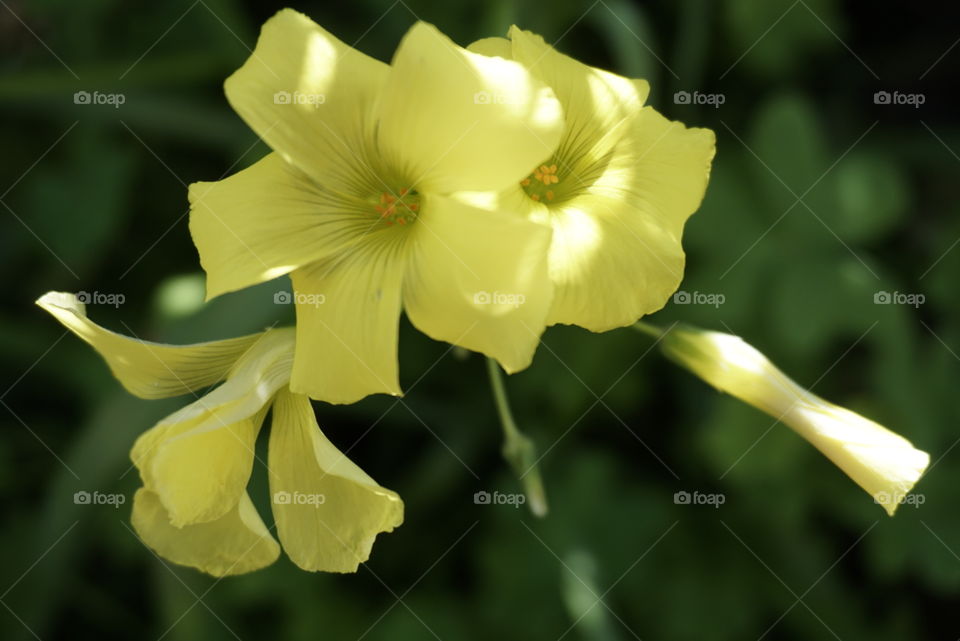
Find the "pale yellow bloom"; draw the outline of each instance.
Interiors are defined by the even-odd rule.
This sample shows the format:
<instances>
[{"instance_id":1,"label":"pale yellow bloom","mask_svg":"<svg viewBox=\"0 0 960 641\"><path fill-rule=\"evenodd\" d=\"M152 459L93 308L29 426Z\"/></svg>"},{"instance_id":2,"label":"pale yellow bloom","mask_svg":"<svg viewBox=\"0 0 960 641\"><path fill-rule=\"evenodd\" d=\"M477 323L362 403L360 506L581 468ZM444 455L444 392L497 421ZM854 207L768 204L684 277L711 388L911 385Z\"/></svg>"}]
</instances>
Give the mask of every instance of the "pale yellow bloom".
<instances>
[{"instance_id":1,"label":"pale yellow bloom","mask_svg":"<svg viewBox=\"0 0 960 641\"><path fill-rule=\"evenodd\" d=\"M301 14L286 9L265 23L253 55L224 85L230 105L275 152L250 167L220 182L192 184L190 229L207 276L208 298L290 273L297 313L297 348L290 385L292 390L334 403L350 403L372 393L401 394L397 368L397 331L401 309L426 335L495 357L511 373L530 364L553 297L546 264L551 229L507 208L489 210L471 206L456 197L459 192L499 190L516 183L553 152L560 135L563 114L553 93L516 62L483 56L458 47L432 26L418 22L403 38L389 67L351 48Z\"/></svg>"},{"instance_id":2,"label":"pale yellow bloom","mask_svg":"<svg viewBox=\"0 0 960 641\"><path fill-rule=\"evenodd\" d=\"M643 105L650 90L646 81L626 78L581 63L555 50L539 36L512 26L508 38L488 38L472 44L470 50L520 62L554 91L564 110L565 123L559 146L548 160L528 167L528 176L492 200L503 208L522 210L532 220L551 226L553 233L549 254L549 276L556 289L547 324L574 324L598 332L629 325L642 316L660 309L681 283L685 261L681 240L685 220L699 207L706 188L715 147L714 132L669 121L651 107ZM472 202L491 202L489 195L470 195Z\"/></svg>"},{"instance_id":3,"label":"pale yellow bloom","mask_svg":"<svg viewBox=\"0 0 960 641\"><path fill-rule=\"evenodd\" d=\"M256 460L255 441L269 409L273 411L267 467L277 534L290 559L301 568L314 571L352 572L369 556L376 534L393 530L403 522L403 505L397 494L380 486L344 455L321 433L308 397L289 391L290 372L294 356L295 336L292 328L273 329L241 338L182 346L165 345L132 339L109 331L88 320L84 305L72 294L49 292L36 302L98 351L125 388L142 398L160 398L192 393L197 399L140 436L130 453L145 485L135 496L131 523L142 540L164 558L218 576L243 573L266 566L277 559L281 549L255 508L246 490ZM201 396L196 395L213 384L218 386Z\"/></svg>"}]
</instances>

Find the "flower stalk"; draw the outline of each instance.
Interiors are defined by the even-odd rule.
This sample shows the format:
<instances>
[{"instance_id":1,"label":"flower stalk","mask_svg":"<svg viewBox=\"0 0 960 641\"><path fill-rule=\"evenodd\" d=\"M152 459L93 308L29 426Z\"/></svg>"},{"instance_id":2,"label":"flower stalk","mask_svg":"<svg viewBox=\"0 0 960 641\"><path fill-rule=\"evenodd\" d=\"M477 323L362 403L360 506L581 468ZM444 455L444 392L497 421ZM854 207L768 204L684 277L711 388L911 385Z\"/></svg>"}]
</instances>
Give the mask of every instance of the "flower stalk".
<instances>
[{"instance_id":1,"label":"flower stalk","mask_svg":"<svg viewBox=\"0 0 960 641\"><path fill-rule=\"evenodd\" d=\"M532 513L539 518L547 516L548 508L545 492L539 468L535 444L531 439L520 431L512 415L500 367L494 359L487 358L487 367L497 409L504 435L504 440L501 451L503 456L523 485L524 491Z\"/></svg>"}]
</instances>

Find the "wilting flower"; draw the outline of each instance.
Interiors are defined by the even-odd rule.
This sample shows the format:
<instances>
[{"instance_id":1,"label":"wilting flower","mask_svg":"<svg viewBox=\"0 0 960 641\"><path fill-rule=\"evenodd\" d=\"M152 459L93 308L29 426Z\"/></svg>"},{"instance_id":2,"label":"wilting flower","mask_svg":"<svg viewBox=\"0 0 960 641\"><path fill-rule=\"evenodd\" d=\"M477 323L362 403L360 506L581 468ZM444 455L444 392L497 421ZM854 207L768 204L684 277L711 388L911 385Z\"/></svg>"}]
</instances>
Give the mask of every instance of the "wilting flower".
<instances>
[{"instance_id":1,"label":"wilting flower","mask_svg":"<svg viewBox=\"0 0 960 641\"><path fill-rule=\"evenodd\" d=\"M525 211L530 219L550 225L554 229L549 257L549 277L556 288L547 324L575 324L597 332L628 325L642 316L660 309L681 282L685 260L680 241L684 224L703 198L715 149L714 132L669 121L652 108L643 106L649 92L647 81L625 78L581 63L553 49L539 36L512 26L508 38L488 38L472 44L470 50L518 61L554 90L564 109L565 125L559 146L548 160L528 166L528 176L495 199L501 207Z\"/></svg>"},{"instance_id":2,"label":"wilting flower","mask_svg":"<svg viewBox=\"0 0 960 641\"><path fill-rule=\"evenodd\" d=\"M293 391L331 402L353 402L373 392L400 393L397 371L397 323L403 307L414 325L429 336L494 356L510 372L528 366L542 331L552 296L545 275L550 229L509 210L481 210L454 198L462 191L498 191L518 182L552 153L560 136L562 113L553 93L516 62L476 54L458 47L432 26L419 22L406 34L389 66L353 50L301 14L286 9L265 23L253 55L224 85L230 105L275 152L224 181L191 185L191 231L207 276L209 298L290 273L297 313L297 346L290 386Z\"/></svg>"},{"instance_id":3,"label":"wilting flower","mask_svg":"<svg viewBox=\"0 0 960 641\"><path fill-rule=\"evenodd\" d=\"M778 369L760 352L736 336L679 325L663 334L660 344L666 355L718 389L728 393L785 423L810 442L867 492L892 516L929 465L929 454L917 449L903 437L862 416L826 401L799 386Z\"/></svg>"},{"instance_id":4,"label":"wilting flower","mask_svg":"<svg viewBox=\"0 0 960 641\"><path fill-rule=\"evenodd\" d=\"M131 454L145 484L135 496L131 523L143 541L164 558L218 576L248 572L273 563L281 550L255 508L246 490L256 457L254 444L267 412L272 409L267 468L278 537L289 557L301 568L313 571L352 572L369 556L376 535L402 524L403 505L397 494L380 486L344 455L321 433L308 397L291 392L288 386L295 345L293 328L273 329L241 338L179 346L139 341L104 329L87 318L84 305L71 294L50 292L36 302L91 346L105 359L111 370L129 392L144 398L160 398L195 392L216 384L220 385L162 421L139 437Z\"/></svg>"}]
</instances>

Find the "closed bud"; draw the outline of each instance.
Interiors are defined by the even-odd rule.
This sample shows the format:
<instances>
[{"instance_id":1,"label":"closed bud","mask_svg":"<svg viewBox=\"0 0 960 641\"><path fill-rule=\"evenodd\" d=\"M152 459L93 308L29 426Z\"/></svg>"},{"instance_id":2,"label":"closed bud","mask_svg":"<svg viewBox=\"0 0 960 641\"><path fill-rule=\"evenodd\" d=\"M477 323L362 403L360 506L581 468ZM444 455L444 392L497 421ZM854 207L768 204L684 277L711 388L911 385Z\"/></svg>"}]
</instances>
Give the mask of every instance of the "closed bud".
<instances>
[{"instance_id":1,"label":"closed bud","mask_svg":"<svg viewBox=\"0 0 960 641\"><path fill-rule=\"evenodd\" d=\"M858 414L824 400L798 385L771 363L767 357L738 337L724 333L701 330L687 326L678 326L662 336L661 347L667 356L715 387L763 411L789 426L816 447L868 493L892 516L901 501L884 500L890 496L904 497L921 477L929 463L929 454L917 449L905 438Z\"/></svg>"}]
</instances>

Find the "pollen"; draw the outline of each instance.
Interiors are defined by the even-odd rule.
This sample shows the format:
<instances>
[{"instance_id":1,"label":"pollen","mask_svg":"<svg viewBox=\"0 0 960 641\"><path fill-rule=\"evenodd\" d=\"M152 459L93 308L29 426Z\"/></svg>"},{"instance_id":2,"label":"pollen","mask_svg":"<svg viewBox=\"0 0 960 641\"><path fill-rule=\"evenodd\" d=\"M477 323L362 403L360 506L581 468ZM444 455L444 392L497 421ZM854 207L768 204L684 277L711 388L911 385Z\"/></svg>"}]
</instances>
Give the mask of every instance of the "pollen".
<instances>
[{"instance_id":1,"label":"pollen","mask_svg":"<svg viewBox=\"0 0 960 641\"><path fill-rule=\"evenodd\" d=\"M399 225L404 226L410 223L416 218L420 208L420 196L413 188L404 188L396 192L381 192L377 203L373 206L381 221L387 226Z\"/></svg>"},{"instance_id":2,"label":"pollen","mask_svg":"<svg viewBox=\"0 0 960 641\"><path fill-rule=\"evenodd\" d=\"M559 178L556 174L557 170L557 164L553 164L549 166L543 164L533 172L533 177L545 185L555 184L559 182Z\"/></svg>"},{"instance_id":3,"label":"pollen","mask_svg":"<svg viewBox=\"0 0 960 641\"><path fill-rule=\"evenodd\" d=\"M530 198L536 202L552 202L557 198L558 194L554 189L550 188L553 185L557 185L562 181L558 173L558 166L556 163L540 165L527 177L520 182L520 185Z\"/></svg>"}]
</instances>

